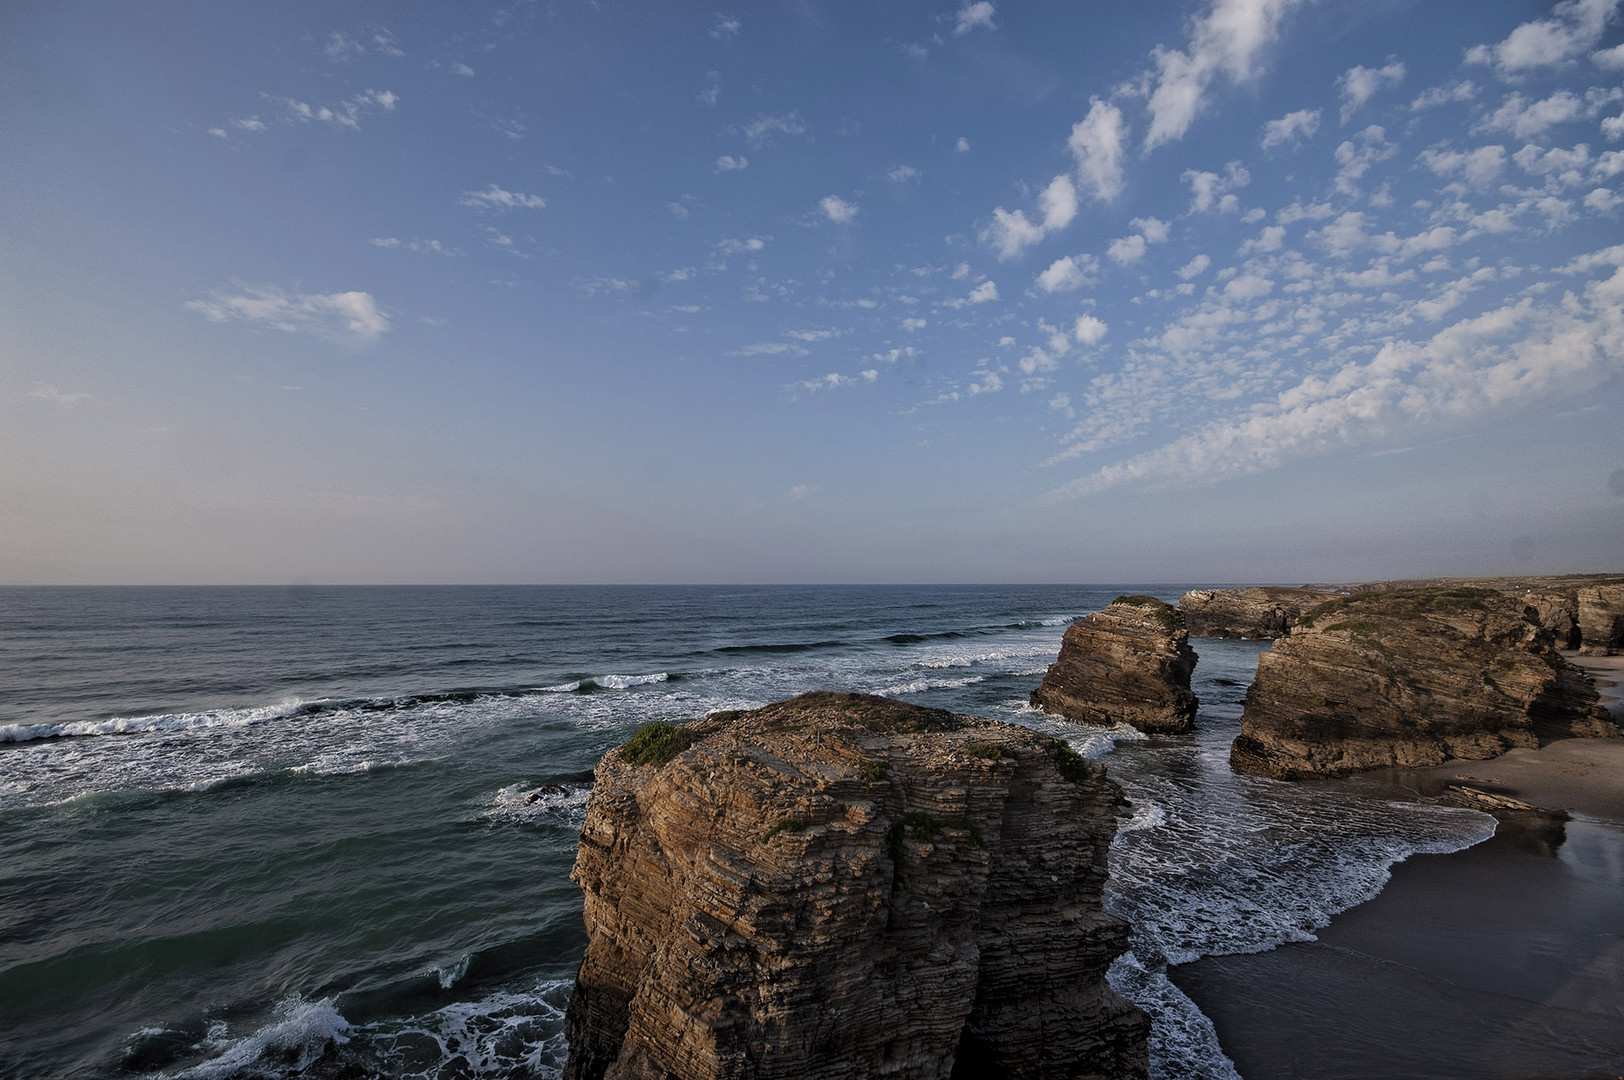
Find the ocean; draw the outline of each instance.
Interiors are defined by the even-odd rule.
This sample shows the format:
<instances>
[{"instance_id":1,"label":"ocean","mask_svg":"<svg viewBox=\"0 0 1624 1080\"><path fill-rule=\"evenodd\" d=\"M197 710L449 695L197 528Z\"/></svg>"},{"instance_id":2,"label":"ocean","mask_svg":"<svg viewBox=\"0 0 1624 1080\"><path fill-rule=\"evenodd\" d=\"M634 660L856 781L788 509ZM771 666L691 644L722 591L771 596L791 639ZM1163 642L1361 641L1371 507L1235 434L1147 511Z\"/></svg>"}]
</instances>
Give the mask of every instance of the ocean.
<instances>
[{"instance_id":1,"label":"ocean","mask_svg":"<svg viewBox=\"0 0 1624 1080\"><path fill-rule=\"evenodd\" d=\"M1459 851L1493 834L1493 819L1352 782L1289 784L1230 773L1226 756L1262 643L1196 639L1197 731L1173 738L1070 725L1026 706L1069 622L1130 591L1175 600L1190 586L692 587L0 588L0 1078L557 1077L567 1053L561 1023L585 940L570 871L595 761L649 720L689 721L715 709L750 708L817 688L875 693L1039 728L1104 761L1132 801L1113 850L1108 906L1135 921L1132 951L1112 967L1112 983L1155 1015L1153 1076L1234 1078L1207 1019L1164 976L1168 964L1308 940L1336 914L1377 894L1394 863L1416 853Z\"/></svg>"}]
</instances>

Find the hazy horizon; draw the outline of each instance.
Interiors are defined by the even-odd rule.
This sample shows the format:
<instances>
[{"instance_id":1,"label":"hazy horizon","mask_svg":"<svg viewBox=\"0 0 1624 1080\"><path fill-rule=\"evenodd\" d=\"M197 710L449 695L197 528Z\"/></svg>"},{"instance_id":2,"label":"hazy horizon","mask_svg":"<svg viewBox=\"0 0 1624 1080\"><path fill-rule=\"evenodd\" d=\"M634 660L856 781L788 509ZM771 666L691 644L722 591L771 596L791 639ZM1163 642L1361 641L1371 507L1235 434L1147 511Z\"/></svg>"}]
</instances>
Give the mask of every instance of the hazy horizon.
<instances>
[{"instance_id":1,"label":"hazy horizon","mask_svg":"<svg viewBox=\"0 0 1624 1080\"><path fill-rule=\"evenodd\" d=\"M516 2L409 8L380 4L71 6L25 1L0 16L0 584L793 584L1149 582L1291 583L1624 570L1624 0L1333 5L1297 0L1185 0L1120 7L992 2L629 6Z\"/></svg>"}]
</instances>

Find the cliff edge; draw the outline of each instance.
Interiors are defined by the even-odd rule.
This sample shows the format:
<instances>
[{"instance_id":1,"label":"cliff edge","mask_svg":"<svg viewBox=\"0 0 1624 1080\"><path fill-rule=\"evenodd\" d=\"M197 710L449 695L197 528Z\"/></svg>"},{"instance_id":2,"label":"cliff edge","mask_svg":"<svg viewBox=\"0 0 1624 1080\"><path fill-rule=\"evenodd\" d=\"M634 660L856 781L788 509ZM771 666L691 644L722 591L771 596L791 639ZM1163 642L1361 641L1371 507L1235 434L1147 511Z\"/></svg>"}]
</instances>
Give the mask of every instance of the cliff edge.
<instances>
[{"instance_id":1,"label":"cliff edge","mask_svg":"<svg viewBox=\"0 0 1624 1080\"><path fill-rule=\"evenodd\" d=\"M1127 724L1146 732L1173 733L1189 730L1199 703L1190 688L1190 677L1198 658L1190 645L1181 615L1175 607L1149 596L1126 596L1068 626L1058 655L1029 699L1033 706L1078 722L1104 725Z\"/></svg>"},{"instance_id":2,"label":"cliff edge","mask_svg":"<svg viewBox=\"0 0 1624 1080\"><path fill-rule=\"evenodd\" d=\"M1106 985L1105 969L1126 947L1128 925L1101 909L1107 852L1123 805L1117 786L1063 743L1020 727L861 695L813 693L753 711L718 713L685 726L653 724L600 761L572 877L583 889L589 942L567 1015L567 1080L833 1078L1112 1078L1146 1076L1148 1020Z\"/></svg>"},{"instance_id":3,"label":"cliff edge","mask_svg":"<svg viewBox=\"0 0 1624 1080\"><path fill-rule=\"evenodd\" d=\"M1449 758L1484 759L1517 747L1538 747L1541 738L1619 735L1590 681L1553 649L1550 631L1538 625L1523 602L1499 592L1475 588L1423 588L1359 592L1312 608L1273 649L1260 655L1257 676L1247 694L1240 734L1231 745L1231 763L1236 770L1287 778L1339 775L1376 767L1433 765Z\"/></svg>"},{"instance_id":4,"label":"cliff edge","mask_svg":"<svg viewBox=\"0 0 1624 1080\"><path fill-rule=\"evenodd\" d=\"M1325 602L1331 595L1325 591L1302 588L1269 586L1225 589L1197 589L1185 593L1178 605L1189 633L1194 636L1239 639L1275 639L1286 634L1305 610Z\"/></svg>"}]
</instances>

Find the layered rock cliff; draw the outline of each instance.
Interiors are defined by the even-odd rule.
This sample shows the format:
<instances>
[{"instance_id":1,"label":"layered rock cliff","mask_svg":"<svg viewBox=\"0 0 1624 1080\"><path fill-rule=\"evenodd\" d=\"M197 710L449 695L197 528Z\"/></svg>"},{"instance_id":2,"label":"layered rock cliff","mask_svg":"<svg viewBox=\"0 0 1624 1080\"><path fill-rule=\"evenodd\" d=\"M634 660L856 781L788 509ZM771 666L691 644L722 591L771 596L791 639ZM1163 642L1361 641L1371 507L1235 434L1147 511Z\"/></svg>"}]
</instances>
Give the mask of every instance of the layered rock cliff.
<instances>
[{"instance_id":1,"label":"layered rock cliff","mask_svg":"<svg viewBox=\"0 0 1624 1080\"><path fill-rule=\"evenodd\" d=\"M1190 676L1197 661L1178 609L1148 596L1119 597L1108 607L1071 624L1064 635L1059 655L1029 699L1033 706L1077 722L1106 725L1128 724L1147 732L1181 732L1189 729L1197 710L1197 699L1190 689Z\"/></svg>"},{"instance_id":2,"label":"layered rock cliff","mask_svg":"<svg viewBox=\"0 0 1624 1080\"><path fill-rule=\"evenodd\" d=\"M1376 767L1433 765L1449 758L1488 759L1514 747L1536 747L1541 737L1619 735L1587 677L1567 663L1553 647L1550 633L1532 620L1520 600L1486 589L1441 588L1363 592L1331 601L1307 612L1288 635L1260 657L1257 677L1248 692L1240 735L1232 743L1231 762L1237 770L1288 778L1344 774Z\"/></svg>"},{"instance_id":3,"label":"layered rock cliff","mask_svg":"<svg viewBox=\"0 0 1624 1080\"><path fill-rule=\"evenodd\" d=\"M1123 801L1103 770L1052 738L1015 726L859 695L815 693L749 712L719 713L685 726L653 725L600 761L572 877L583 888L589 943L567 1014L568 1080L955 1077L1105 1078L1145 1076L1148 1021L1104 983L1105 967L1126 948L1127 925L1100 908L1107 854Z\"/></svg>"},{"instance_id":4,"label":"layered rock cliff","mask_svg":"<svg viewBox=\"0 0 1624 1080\"><path fill-rule=\"evenodd\" d=\"M1578 632L1581 651L1590 655L1612 655L1624 651L1624 584L1585 586L1576 590Z\"/></svg>"},{"instance_id":5,"label":"layered rock cliff","mask_svg":"<svg viewBox=\"0 0 1624 1080\"><path fill-rule=\"evenodd\" d=\"M1284 587L1245 587L1230 589L1200 589L1187 592L1177 605L1183 616L1186 629L1192 636L1239 639L1272 639L1284 635L1306 609L1324 602L1330 597L1325 591Z\"/></svg>"}]
</instances>

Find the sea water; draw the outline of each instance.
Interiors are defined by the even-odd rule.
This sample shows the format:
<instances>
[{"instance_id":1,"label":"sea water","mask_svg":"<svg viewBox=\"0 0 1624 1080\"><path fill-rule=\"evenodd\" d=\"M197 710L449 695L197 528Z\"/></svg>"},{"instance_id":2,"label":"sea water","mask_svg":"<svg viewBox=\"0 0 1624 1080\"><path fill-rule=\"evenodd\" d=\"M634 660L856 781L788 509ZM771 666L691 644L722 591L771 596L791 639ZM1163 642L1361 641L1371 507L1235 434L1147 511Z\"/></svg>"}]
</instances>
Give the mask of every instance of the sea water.
<instances>
[{"instance_id":1,"label":"sea water","mask_svg":"<svg viewBox=\"0 0 1624 1080\"><path fill-rule=\"evenodd\" d=\"M1039 728L1106 762L1132 802L1113 849L1108 907L1134 921L1133 949L1112 967L1113 985L1152 1012L1155 1077L1234 1077L1205 1017L1164 977L1167 964L1307 939L1333 915L1376 894L1393 863L1415 853L1459 850L1493 833L1487 816L1330 785L1287 784L1231 773L1226 756L1262 643L1201 640L1193 686L1202 703L1194 735L1167 737L1070 725L1026 705L1070 622L1127 591L1176 599L1189 585L910 587L0 588L0 1077L557 1077L567 1053L561 1020L584 945L580 894L568 878L595 762L644 723L761 705L815 688L875 693Z\"/></svg>"}]
</instances>

